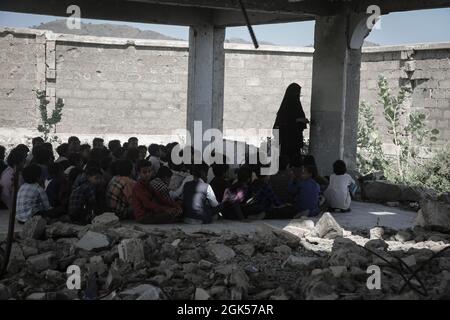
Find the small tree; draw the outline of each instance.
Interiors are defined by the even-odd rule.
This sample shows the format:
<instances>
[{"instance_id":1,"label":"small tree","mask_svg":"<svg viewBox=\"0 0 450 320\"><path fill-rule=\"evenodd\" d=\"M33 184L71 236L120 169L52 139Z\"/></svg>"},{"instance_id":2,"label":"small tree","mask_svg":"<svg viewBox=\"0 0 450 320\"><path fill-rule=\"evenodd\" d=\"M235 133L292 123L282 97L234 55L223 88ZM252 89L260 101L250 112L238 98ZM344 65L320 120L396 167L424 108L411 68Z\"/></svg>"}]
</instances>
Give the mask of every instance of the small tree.
<instances>
[{"instance_id":1,"label":"small tree","mask_svg":"<svg viewBox=\"0 0 450 320\"><path fill-rule=\"evenodd\" d=\"M366 173L375 170L382 170L389 180L405 183L410 182L415 183L413 171L419 166L423 164L423 160L419 150L431 151L431 146L437 139L439 132L436 128L431 130L426 126L426 115L421 112L412 112L407 114L405 106L405 102L410 92L409 88L402 86L396 96L392 95L387 82L386 78L381 76L378 82L379 94L379 101L383 108L383 114L387 124L387 133L391 138L396 150L396 154L392 157L385 156L382 149L382 143L379 137L374 115L373 108L365 103L360 104L360 113L358 127L358 165L361 172Z\"/></svg>"},{"instance_id":2,"label":"small tree","mask_svg":"<svg viewBox=\"0 0 450 320\"><path fill-rule=\"evenodd\" d=\"M384 171L387 163L382 148L382 143L377 131L374 113L372 107L363 101L359 106L358 129L357 145L358 149L357 160L359 171L364 174L368 174L372 171Z\"/></svg>"},{"instance_id":3,"label":"small tree","mask_svg":"<svg viewBox=\"0 0 450 320\"><path fill-rule=\"evenodd\" d=\"M37 130L43 134L43 138L45 142L57 142L58 138L56 135L56 125L61 121L62 117L62 110L64 106L64 102L61 98L57 98L56 102L55 107L51 114L51 117L48 116L48 112L47 107L50 101L46 99L46 90L36 90L36 95L39 101L38 107L40 112L41 123L38 125Z\"/></svg>"},{"instance_id":4,"label":"small tree","mask_svg":"<svg viewBox=\"0 0 450 320\"><path fill-rule=\"evenodd\" d=\"M419 164L420 150L426 143L428 147L424 149L430 152L432 143L436 141L439 133L438 129L429 130L426 125L426 115L421 112L413 112L406 116L405 100L411 92L409 88L402 86L397 96L393 96L390 91L386 77L380 76L378 83L380 101L383 107L383 113L388 125L388 131L396 148L395 164L386 168L387 174L394 180L405 183L407 179L406 175L411 172L411 168Z\"/></svg>"}]
</instances>

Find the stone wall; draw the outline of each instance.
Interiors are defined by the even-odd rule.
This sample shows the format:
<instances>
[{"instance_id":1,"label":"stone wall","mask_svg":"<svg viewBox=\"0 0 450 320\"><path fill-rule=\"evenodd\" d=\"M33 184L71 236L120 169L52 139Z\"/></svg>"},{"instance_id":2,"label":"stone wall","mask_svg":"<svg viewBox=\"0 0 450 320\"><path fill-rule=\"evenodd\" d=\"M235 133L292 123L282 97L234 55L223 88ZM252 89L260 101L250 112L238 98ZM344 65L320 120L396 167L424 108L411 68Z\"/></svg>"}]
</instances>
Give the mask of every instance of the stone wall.
<instances>
[{"instance_id":1,"label":"stone wall","mask_svg":"<svg viewBox=\"0 0 450 320\"><path fill-rule=\"evenodd\" d=\"M27 142L30 137L37 135L38 111L35 105L33 89L46 89L52 106L56 97L64 99L63 121L57 128L58 136L64 139L71 135L77 135L88 142L97 135L108 140L117 138L123 140L132 135L138 136L143 143L158 142L164 143L183 138L171 135L174 129L186 128L186 116L188 53L188 43L177 41L132 40L56 34L38 30L0 28L0 144L9 145L20 142ZM271 128L286 87L294 81L303 85L302 102L306 113L309 118L313 48L299 48L264 46L257 50L248 45L236 44L225 44L225 78L224 129L261 128ZM379 75L385 75L394 91L402 84L411 84L414 90L410 104L411 108L425 111L429 116L429 123L441 131L439 143L444 144L450 135L450 44L364 48L361 79L361 99L376 106L377 121L383 133L384 123L380 105L376 105L377 97L377 80ZM390 150L389 140L385 137L385 147Z\"/></svg>"}]
</instances>

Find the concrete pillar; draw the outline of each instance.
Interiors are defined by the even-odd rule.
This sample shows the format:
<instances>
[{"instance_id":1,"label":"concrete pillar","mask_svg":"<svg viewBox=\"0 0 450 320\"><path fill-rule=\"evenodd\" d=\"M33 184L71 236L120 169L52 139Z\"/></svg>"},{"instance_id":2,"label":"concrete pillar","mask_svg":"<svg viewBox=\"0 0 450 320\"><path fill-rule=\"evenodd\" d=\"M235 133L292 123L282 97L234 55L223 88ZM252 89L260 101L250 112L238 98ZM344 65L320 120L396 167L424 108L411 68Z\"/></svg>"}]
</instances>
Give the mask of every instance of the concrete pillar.
<instances>
[{"instance_id":1,"label":"concrete pillar","mask_svg":"<svg viewBox=\"0 0 450 320\"><path fill-rule=\"evenodd\" d=\"M368 35L369 31L364 22L364 16L340 15L329 17L320 17L316 19L315 32L315 50L313 58L313 67L311 109L310 151L315 157L321 174L326 175L332 173L332 165L335 160L342 159L346 162L349 169L356 168L356 149L360 80L361 48L364 38Z\"/></svg>"},{"instance_id":2,"label":"concrete pillar","mask_svg":"<svg viewBox=\"0 0 450 320\"><path fill-rule=\"evenodd\" d=\"M188 90L187 105L187 129L193 138L194 128L194 121L202 121L202 126L203 132L207 129L212 128L223 129L223 107L224 85L224 48L225 28L220 28L210 25L204 25L190 27L189 44Z\"/></svg>"}]
</instances>

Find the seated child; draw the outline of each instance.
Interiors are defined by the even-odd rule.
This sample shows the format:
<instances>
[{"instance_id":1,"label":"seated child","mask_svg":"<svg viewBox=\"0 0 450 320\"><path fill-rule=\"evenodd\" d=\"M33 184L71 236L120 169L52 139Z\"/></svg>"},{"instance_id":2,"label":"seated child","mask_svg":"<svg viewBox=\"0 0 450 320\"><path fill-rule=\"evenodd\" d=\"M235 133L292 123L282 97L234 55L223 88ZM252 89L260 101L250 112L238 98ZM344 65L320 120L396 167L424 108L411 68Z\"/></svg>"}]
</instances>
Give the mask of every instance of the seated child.
<instances>
[{"instance_id":1,"label":"seated child","mask_svg":"<svg viewBox=\"0 0 450 320\"><path fill-rule=\"evenodd\" d=\"M330 176L330 183L327 189L325 190L324 195L327 201L331 211L340 212L348 212L352 209L350 209L351 200L350 189L356 183L350 175L346 173L347 171L345 162L341 160L337 160L333 165L333 172L335 173Z\"/></svg>"},{"instance_id":2,"label":"seated child","mask_svg":"<svg viewBox=\"0 0 450 320\"><path fill-rule=\"evenodd\" d=\"M60 210L53 209L50 205L47 195L40 184L41 180L42 171L39 165L35 164L32 164L24 168L22 175L25 183L20 188L17 197L17 219L20 223L24 223L36 215L40 215L46 218L54 218L60 214Z\"/></svg>"},{"instance_id":3,"label":"seated child","mask_svg":"<svg viewBox=\"0 0 450 320\"><path fill-rule=\"evenodd\" d=\"M226 164L214 164L212 165L212 169L214 176L215 177L211 180L210 184L215 194L218 201L222 202L223 197L225 190L225 189L229 187L229 183L225 178L226 173L228 169L228 165Z\"/></svg>"},{"instance_id":4,"label":"seated child","mask_svg":"<svg viewBox=\"0 0 450 320\"><path fill-rule=\"evenodd\" d=\"M70 195L68 179L65 177L62 165L59 163L54 163L49 165L48 170L49 176L46 182L46 186L45 190L48 196L49 202L52 207L60 207L65 208L68 202L68 199Z\"/></svg>"},{"instance_id":5,"label":"seated child","mask_svg":"<svg viewBox=\"0 0 450 320\"><path fill-rule=\"evenodd\" d=\"M199 164L193 165L192 170L193 180L185 183L183 187L183 203L184 221L187 223L196 223L194 224L208 223L212 222L214 218L218 213L220 208L215 196L214 192L209 184L205 182L208 168L207 164Z\"/></svg>"},{"instance_id":6,"label":"seated child","mask_svg":"<svg viewBox=\"0 0 450 320\"><path fill-rule=\"evenodd\" d=\"M157 192L164 198L169 201L171 201L170 192L168 186L170 182L171 178L173 174L171 170L168 167L164 166L160 166L156 176L153 180L151 180L150 184L156 192Z\"/></svg>"},{"instance_id":7,"label":"seated child","mask_svg":"<svg viewBox=\"0 0 450 320\"><path fill-rule=\"evenodd\" d=\"M319 206L319 202L320 186L314 181L313 177L314 171L314 167L306 165L299 168L294 168L294 176L288 186L288 190L295 196L295 200L294 204L295 208L298 213L297 217L305 215L310 216L308 217L316 216L320 213Z\"/></svg>"},{"instance_id":8,"label":"seated child","mask_svg":"<svg viewBox=\"0 0 450 320\"><path fill-rule=\"evenodd\" d=\"M277 196L274 192L271 185L269 184L270 176L261 174L261 167L257 167L255 171L257 178L250 186L250 192L253 199L254 206L258 206L263 215L257 218L274 219L280 219L291 218L296 214L295 209L291 206L286 204L279 200Z\"/></svg>"},{"instance_id":9,"label":"seated child","mask_svg":"<svg viewBox=\"0 0 450 320\"><path fill-rule=\"evenodd\" d=\"M96 196L96 188L102 181L102 173L99 167L88 167L84 173L85 177L78 187L72 190L69 200L68 211L70 217L73 222L81 224L89 224L94 216L100 212L100 209L98 205L99 202Z\"/></svg>"},{"instance_id":10,"label":"seated child","mask_svg":"<svg viewBox=\"0 0 450 320\"><path fill-rule=\"evenodd\" d=\"M179 221L181 219L182 211L180 206L179 206L173 201L164 197L151 186L150 182L154 174L151 162L149 161L143 160L138 162L137 167L139 178L133 189L132 198L133 213L136 221L145 224L154 224L171 223ZM159 171L163 168L162 166Z\"/></svg>"},{"instance_id":11,"label":"seated child","mask_svg":"<svg viewBox=\"0 0 450 320\"><path fill-rule=\"evenodd\" d=\"M117 171L117 175L114 176L108 184L106 191L106 206L114 212L115 212L120 219L128 219L132 217L132 208L131 204L132 200L132 193L135 181L130 178L133 168L133 163L129 160L119 160L116 167Z\"/></svg>"},{"instance_id":12,"label":"seated child","mask_svg":"<svg viewBox=\"0 0 450 320\"><path fill-rule=\"evenodd\" d=\"M248 215L252 213L248 204L246 203L250 200L249 185L251 181L252 173L251 169L245 165L239 168L237 176L237 181L225 190L222 202L223 209L222 212L224 218L234 220L245 220Z\"/></svg>"}]
</instances>

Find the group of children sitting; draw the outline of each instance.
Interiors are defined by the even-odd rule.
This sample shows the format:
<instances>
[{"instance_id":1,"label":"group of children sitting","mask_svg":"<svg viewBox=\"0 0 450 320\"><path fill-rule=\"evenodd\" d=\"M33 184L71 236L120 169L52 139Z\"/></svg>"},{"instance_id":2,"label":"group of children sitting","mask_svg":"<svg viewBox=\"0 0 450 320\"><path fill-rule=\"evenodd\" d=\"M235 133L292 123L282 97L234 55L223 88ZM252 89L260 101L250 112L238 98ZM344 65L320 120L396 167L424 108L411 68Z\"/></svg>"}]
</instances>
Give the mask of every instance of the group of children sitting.
<instances>
[{"instance_id":1,"label":"group of children sitting","mask_svg":"<svg viewBox=\"0 0 450 320\"><path fill-rule=\"evenodd\" d=\"M227 164L174 164L170 157L173 147L178 144L140 146L134 136L122 145L119 140L112 140L105 146L102 138L94 138L92 147L88 144L81 144L79 138L74 136L56 148L56 160L52 145L39 138L32 139L32 150L22 144L10 150L5 164L5 148L0 146L0 188L2 205L11 209L14 197L14 177L17 176L19 188L16 205L16 218L19 223L24 223L36 214L51 220L58 220L88 225L95 216L107 211L113 212L121 219L132 219L145 224L155 224L181 222L196 224L209 223L221 218L242 220L297 218L303 216L318 216L322 210L349 211L354 180L346 172L346 165L340 159L333 164L334 173L328 179L320 176L313 157L297 155L293 160L281 156L279 172L272 176L261 175L261 165L243 164L233 169Z\"/></svg>"}]
</instances>

